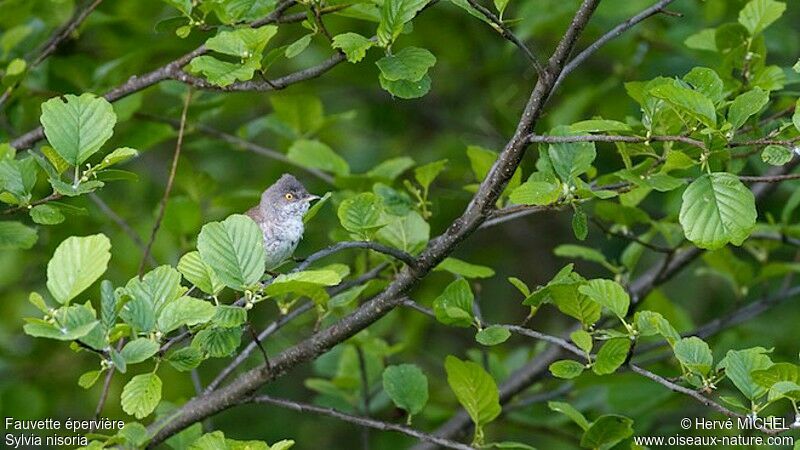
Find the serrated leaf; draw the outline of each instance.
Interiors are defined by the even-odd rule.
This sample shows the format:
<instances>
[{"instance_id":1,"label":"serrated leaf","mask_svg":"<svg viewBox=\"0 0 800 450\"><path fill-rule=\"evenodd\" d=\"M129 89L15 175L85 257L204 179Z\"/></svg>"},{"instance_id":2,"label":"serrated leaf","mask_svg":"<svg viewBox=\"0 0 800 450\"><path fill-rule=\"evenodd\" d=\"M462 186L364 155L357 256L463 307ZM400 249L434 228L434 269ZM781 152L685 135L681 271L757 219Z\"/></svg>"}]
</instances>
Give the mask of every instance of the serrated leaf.
<instances>
[{"instance_id":1,"label":"serrated leaf","mask_svg":"<svg viewBox=\"0 0 800 450\"><path fill-rule=\"evenodd\" d=\"M482 444L482 428L499 416L501 409L499 401L499 392L495 380L479 365L470 361L462 361L452 355L448 355L445 360L445 367L447 374L447 382L455 394L459 402L467 412L475 425L476 429L475 444Z\"/></svg>"},{"instance_id":2,"label":"serrated leaf","mask_svg":"<svg viewBox=\"0 0 800 450\"><path fill-rule=\"evenodd\" d=\"M580 443L581 447L599 450L606 450L610 449L623 440L629 437L633 434L633 420L624 416L614 415L603 415L593 422L583 435Z\"/></svg>"},{"instance_id":3,"label":"serrated leaf","mask_svg":"<svg viewBox=\"0 0 800 450\"><path fill-rule=\"evenodd\" d=\"M487 346L492 346L500 344L504 342L509 338L511 333L506 327L499 325L492 325L479 331L475 336L476 341L481 344Z\"/></svg>"},{"instance_id":4,"label":"serrated leaf","mask_svg":"<svg viewBox=\"0 0 800 450\"><path fill-rule=\"evenodd\" d=\"M340 205L337 212L338 217L343 227L347 230L355 233L364 232L378 228L386 224L381 215L383 209L380 197L372 193L361 193L361 194L345 199Z\"/></svg>"},{"instance_id":5,"label":"serrated leaf","mask_svg":"<svg viewBox=\"0 0 800 450\"><path fill-rule=\"evenodd\" d=\"M102 146L113 134L113 129L117 119L112 106L106 99L85 92L82 96L66 95L62 98L58 97L49 100L42 104L41 122L48 141L60 156L72 166L78 166L99 150Z\"/></svg>"},{"instance_id":6,"label":"serrated leaf","mask_svg":"<svg viewBox=\"0 0 800 450\"><path fill-rule=\"evenodd\" d=\"M724 368L726 375L733 383L749 400L753 401L761 397L767 393L767 389L755 382L752 373L756 371L769 368L773 363L766 354L767 350L759 347L742 350L730 350L722 361L718 364L719 368Z\"/></svg>"},{"instance_id":7,"label":"serrated leaf","mask_svg":"<svg viewBox=\"0 0 800 450\"><path fill-rule=\"evenodd\" d=\"M396 406L406 411L410 417L415 415L421 412L428 400L428 381L426 376L416 365L410 364L403 364L401 365L389 366L384 371L382 376L383 388Z\"/></svg>"},{"instance_id":8,"label":"serrated leaf","mask_svg":"<svg viewBox=\"0 0 800 450\"><path fill-rule=\"evenodd\" d=\"M623 364L627 357L632 342L626 337L609 339L602 345L597 353L595 362L592 366L592 370L599 375L605 375L613 373Z\"/></svg>"},{"instance_id":9,"label":"serrated leaf","mask_svg":"<svg viewBox=\"0 0 800 450\"><path fill-rule=\"evenodd\" d=\"M212 222L203 226L199 235L197 247L202 259L217 275L222 283L231 288L240 291L255 285L264 273L266 263L262 232L258 225L249 217L236 214L230 216L221 222Z\"/></svg>"},{"instance_id":10,"label":"serrated leaf","mask_svg":"<svg viewBox=\"0 0 800 450\"><path fill-rule=\"evenodd\" d=\"M242 329L237 327L235 328L207 328L202 330L196 334L191 345L197 348L210 357L225 357L232 354L240 344L241 340Z\"/></svg>"},{"instance_id":11,"label":"serrated leaf","mask_svg":"<svg viewBox=\"0 0 800 450\"><path fill-rule=\"evenodd\" d=\"M92 236L78 237L74 236L66 239L57 247L47 266L47 287L54 299L60 303L65 304L82 292L97 280L105 271L111 256L110 252L111 244L108 238L102 234L90 235Z\"/></svg>"},{"instance_id":12,"label":"serrated leaf","mask_svg":"<svg viewBox=\"0 0 800 450\"><path fill-rule=\"evenodd\" d=\"M648 92L653 96L664 100L675 107L679 110L695 118L705 125L711 128L716 128L716 112L713 102L701 92L687 88L676 81L672 83L659 84Z\"/></svg>"},{"instance_id":13,"label":"serrated leaf","mask_svg":"<svg viewBox=\"0 0 800 450\"><path fill-rule=\"evenodd\" d=\"M585 366L579 362L572 360L558 360L549 365L549 370L553 376L563 379L571 379L575 378L583 373Z\"/></svg>"},{"instance_id":14,"label":"serrated leaf","mask_svg":"<svg viewBox=\"0 0 800 450\"><path fill-rule=\"evenodd\" d=\"M781 17L786 8L786 4L773 0L750 0L739 13L738 21L750 32L751 36L755 36L761 32L771 24Z\"/></svg>"},{"instance_id":15,"label":"serrated leaf","mask_svg":"<svg viewBox=\"0 0 800 450\"><path fill-rule=\"evenodd\" d=\"M211 50L221 53L238 57L244 59L255 57L259 57L268 42L277 32L277 27L271 25L258 28L249 28L247 27L239 28L229 31L225 30L221 31L215 36L206 40L206 47Z\"/></svg>"},{"instance_id":16,"label":"serrated leaf","mask_svg":"<svg viewBox=\"0 0 800 450\"><path fill-rule=\"evenodd\" d=\"M548 403L548 407L555 412L559 412L565 415L571 419L577 424L584 430L588 429L590 425L582 413L581 413L571 405L564 402L550 401Z\"/></svg>"},{"instance_id":17,"label":"serrated leaf","mask_svg":"<svg viewBox=\"0 0 800 450\"><path fill-rule=\"evenodd\" d=\"M54 225L63 222L65 218L61 211L56 207L49 205L42 204L34 207L28 212L35 223L46 225Z\"/></svg>"},{"instance_id":18,"label":"serrated leaf","mask_svg":"<svg viewBox=\"0 0 800 450\"><path fill-rule=\"evenodd\" d=\"M623 321L626 316L630 303L630 297L623 287L614 281L605 279L594 279L579 288L579 292L585 295L610 311Z\"/></svg>"},{"instance_id":19,"label":"serrated leaf","mask_svg":"<svg viewBox=\"0 0 800 450\"><path fill-rule=\"evenodd\" d=\"M221 87L226 87L238 81L246 81L252 79L255 71L261 67L258 59L249 59L241 64L223 61L209 55L202 55L193 59L188 66L190 72L197 74L202 74L211 83Z\"/></svg>"},{"instance_id":20,"label":"serrated leaf","mask_svg":"<svg viewBox=\"0 0 800 450\"><path fill-rule=\"evenodd\" d=\"M386 56L377 61L376 64L379 68L384 79L388 81L395 81L404 80L413 82L421 80L427 73L430 68L436 63L436 58L431 52L425 49L416 47L406 47L395 54Z\"/></svg>"},{"instance_id":21,"label":"serrated leaf","mask_svg":"<svg viewBox=\"0 0 800 450\"><path fill-rule=\"evenodd\" d=\"M430 237L430 226L417 211L411 211L407 215L394 220L382 228L377 232L376 237L379 241L413 255L419 253L426 245Z\"/></svg>"},{"instance_id":22,"label":"serrated leaf","mask_svg":"<svg viewBox=\"0 0 800 450\"><path fill-rule=\"evenodd\" d=\"M120 352L127 365L143 362L157 353L160 347L158 343L150 339L144 338L138 338L126 343L121 352Z\"/></svg>"},{"instance_id":23,"label":"serrated leaf","mask_svg":"<svg viewBox=\"0 0 800 450\"><path fill-rule=\"evenodd\" d=\"M675 343L674 348L674 352L677 359L690 371L704 376L708 374L713 365L713 356L707 343L698 337L692 336L693 337L683 338Z\"/></svg>"},{"instance_id":24,"label":"serrated leaf","mask_svg":"<svg viewBox=\"0 0 800 450\"><path fill-rule=\"evenodd\" d=\"M92 387L96 383L100 376L101 371L97 370L93 370L84 373L79 377L78 381L78 385L84 389L88 389Z\"/></svg>"},{"instance_id":25,"label":"serrated leaf","mask_svg":"<svg viewBox=\"0 0 800 450\"><path fill-rule=\"evenodd\" d=\"M186 346L175 351L167 355L166 359L176 370L184 372L191 370L197 367L203 360L202 352L198 348L191 346Z\"/></svg>"},{"instance_id":26,"label":"serrated leaf","mask_svg":"<svg viewBox=\"0 0 800 450\"><path fill-rule=\"evenodd\" d=\"M467 278L488 278L494 276L495 272L493 269L487 266L477 265L451 257L449 257L444 259L441 263L434 268L434 270L445 271Z\"/></svg>"},{"instance_id":27,"label":"serrated leaf","mask_svg":"<svg viewBox=\"0 0 800 450\"><path fill-rule=\"evenodd\" d=\"M148 373L135 376L124 386L121 396L121 405L123 409L127 414L132 415L139 419L146 417L152 413L160 401L161 397L162 385L161 379L155 373Z\"/></svg>"},{"instance_id":28,"label":"serrated leaf","mask_svg":"<svg viewBox=\"0 0 800 450\"><path fill-rule=\"evenodd\" d=\"M442 323L448 325L462 327L469 327L474 323L472 305L474 297L467 281L463 279L457 279L448 285L442 293L434 300L433 305L434 312L437 320Z\"/></svg>"},{"instance_id":29,"label":"serrated leaf","mask_svg":"<svg viewBox=\"0 0 800 450\"><path fill-rule=\"evenodd\" d=\"M447 158L426 164L415 168L414 173L415 178L424 191L428 189L432 183L444 169L448 162ZM798 129L800 129L799 125Z\"/></svg>"},{"instance_id":30,"label":"serrated leaf","mask_svg":"<svg viewBox=\"0 0 800 450\"><path fill-rule=\"evenodd\" d=\"M0 250L25 249L30 249L38 241L38 235L36 230L16 221L0 221Z\"/></svg>"},{"instance_id":31,"label":"serrated leaf","mask_svg":"<svg viewBox=\"0 0 800 450\"><path fill-rule=\"evenodd\" d=\"M184 255L180 260L177 267L185 279L207 294L214 295L218 294L224 287L211 267L204 262L197 251L193 251Z\"/></svg>"},{"instance_id":32,"label":"serrated leaf","mask_svg":"<svg viewBox=\"0 0 800 450\"><path fill-rule=\"evenodd\" d=\"M765 147L761 154L762 161L774 166L781 166L789 162L794 157L792 150L782 145L770 145Z\"/></svg>"},{"instance_id":33,"label":"serrated leaf","mask_svg":"<svg viewBox=\"0 0 800 450\"><path fill-rule=\"evenodd\" d=\"M421 79L416 81L402 80L393 81L385 79L382 74L379 74L379 82L382 88L394 96L404 99L412 99L421 97L425 95L430 91L431 85L431 78L426 74Z\"/></svg>"},{"instance_id":34,"label":"serrated leaf","mask_svg":"<svg viewBox=\"0 0 800 450\"><path fill-rule=\"evenodd\" d=\"M720 102L724 97L724 87L723 82L717 73L712 69L701 67L695 67L683 77L684 81L692 85L694 89L703 94L715 103Z\"/></svg>"},{"instance_id":35,"label":"serrated leaf","mask_svg":"<svg viewBox=\"0 0 800 450\"><path fill-rule=\"evenodd\" d=\"M362 60L365 56L368 49L376 44L372 41L357 33L350 32L346 33L340 34L333 38L332 47L340 49L344 52L349 63L356 63Z\"/></svg>"},{"instance_id":36,"label":"serrated leaf","mask_svg":"<svg viewBox=\"0 0 800 450\"><path fill-rule=\"evenodd\" d=\"M168 303L161 311L157 320L157 324L160 331L165 334L182 326L192 326L208 322L216 314L216 307L210 302L187 296L183 296Z\"/></svg>"},{"instance_id":37,"label":"serrated leaf","mask_svg":"<svg viewBox=\"0 0 800 450\"><path fill-rule=\"evenodd\" d=\"M728 121L732 127L730 133L741 127L749 118L759 112L769 101L769 93L756 86L755 88L736 97L731 104L728 111Z\"/></svg>"},{"instance_id":38,"label":"serrated leaf","mask_svg":"<svg viewBox=\"0 0 800 450\"><path fill-rule=\"evenodd\" d=\"M593 347L593 339L590 333L586 331L581 329L582 330L577 330L570 333L570 338L580 349L586 353L590 353Z\"/></svg>"},{"instance_id":39,"label":"serrated leaf","mask_svg":"<svg viewBox=\"0 0 800 450\"><path fill-rule=\"evenodd\" d=\"M379 25L377 31L377 35L379 44L384 47L389 47L399 35L402 31L405 24L411 20L426 4L428 0L385 0L382 5Z\"/></svg>"},{"instance_id":40,"label":"serrated leaf","mask_svg":"<svg viewBox=\"0 0 800 450\"><path fill-rule=\"evenodd\" d=\"M291 59L303 52L309 45L314 34L305 35L286 47L284 54L286 58Z\"/></svg>"},{"instance_id":41,"label":"serrated leaf","mask_svg":"<svg viewBox=\"0 0 800 450\"><path fill-rule=\"evenodd\" d=\"M684 193L679 219L686 237L698 247L711 250L719 248L730 242L738 246L747 238L754 227L757 215L754 197L751 191L744 186L735 175L722 172L702 175L690 184Z\"/></svg>"},{"instance_id":42,"label":"serrated leaf","mask_svg":"<svg viewBox=\"0 0 800 450\"><path fill-rule=\"evenodd\" d=\"M318 169L330 172L336 175L343 176L350 174L350 168L347 162L327 145L317 140L311 140L301 139L294 142L288 151L287 158L303 167Z\"/></svg>"}]
</instances>

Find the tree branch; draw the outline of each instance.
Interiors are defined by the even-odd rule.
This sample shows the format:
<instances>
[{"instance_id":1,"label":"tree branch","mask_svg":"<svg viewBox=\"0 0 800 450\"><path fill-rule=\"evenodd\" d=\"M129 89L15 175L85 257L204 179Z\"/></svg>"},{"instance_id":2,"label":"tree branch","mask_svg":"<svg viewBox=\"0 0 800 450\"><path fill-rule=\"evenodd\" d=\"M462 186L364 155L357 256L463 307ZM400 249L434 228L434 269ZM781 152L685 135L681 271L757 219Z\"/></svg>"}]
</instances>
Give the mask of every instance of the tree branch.
<instances>
[{"instance_id":1,"label":"tree branch","mask_svg":"<svg viewBox=\"0 0 800 450\"><path fill-rule=\"evenodd\" d=\"M480 186L477 192L463 214L451 224L445 233L432 240L413 266L408 266L399 272L392 283L385 290L344 318L281 353L275 357L269 370L263 365L244 373L227 386L204 396L196 397L185 404L166 422L158 422L149 428L155 434L149 445L154 446L178 431L195 422L232 406L259 387L284 374L291 369L324 353L337 344L347 339L384 316L402 302L402 295L414 286L455 249L457 245L477 229L493 210L494 205L519 164L527 146L526 137L541 114L554 82L558 76L574 46L597 6L600 0L584 0L549 61L547 67L536 83L515 132Z\"/></svg>"},{"instance_id":2,"label":"tree branch","mask_svg":"<svg viewBox=\"0 0 800 450\"><path fill-rule=\"evenodd\" d=\"M444 447L459 450L476 450L468 445L431 435L402 425L379 421L374 419L347 414L330 408L325 408L313 405L261 395L245 399L244 403L258 403L275 405L301 412L309 412L331 417L363 427L371 428L383 431L392 431L401 433L415 438L424 441L430 442Z\"/></svg>"},{"instance_id":3,"label":"tree branch","mask_svg":"<svg viewBox=\"0 0 800 450\"><path fill-rule=\"evenodd\" d=\"M499 33L507 40L519 48L530 62L538 74L542 73L543 69L537 58L531 50L504 24L502 20L498 17L490 10L479 3L475 0L468 0L468 3L488 20L493 29Z\"/></svg>"},{"instance_id":4,"label":"tree branch","mask_svg":"<svg viewBox=\"0 0 800 450\"><path fill-rule=\"evenodd\" d=\"M298 265L293 271L301 271L307 269L310 265L319 260L345 249L360 248L364 248L388 255L406 264L407 266L412 267L416 264L414 257L407 253L397 249L374 242L368 241L343 241L332 245L324 249L317 251L309 256Z\"/></svg>"}]
</instances>

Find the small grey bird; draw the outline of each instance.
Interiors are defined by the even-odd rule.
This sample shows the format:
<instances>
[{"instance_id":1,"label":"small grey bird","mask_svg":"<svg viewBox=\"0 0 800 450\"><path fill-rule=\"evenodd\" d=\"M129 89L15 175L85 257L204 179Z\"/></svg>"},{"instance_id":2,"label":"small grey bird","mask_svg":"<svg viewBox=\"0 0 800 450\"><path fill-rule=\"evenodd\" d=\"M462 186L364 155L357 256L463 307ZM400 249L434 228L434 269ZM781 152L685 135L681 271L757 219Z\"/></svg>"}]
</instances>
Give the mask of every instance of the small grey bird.
<instances>
[{"instance_id":1,"label":"small grey bird","mask_svg":"<svg viewBox=\"0 0 800 450\"><path fill-rule=\"evenodd\" d=\"M292 256L304 232L303 217L310 207L310 202L320 197L309 193L303 185L293 176L289 174L284 174L263 192L259 204L248 210L246 214L258 224L263 233L263 240L266 256L266 269L270 270L275 268Z\"/></svg>"}]
</instances>

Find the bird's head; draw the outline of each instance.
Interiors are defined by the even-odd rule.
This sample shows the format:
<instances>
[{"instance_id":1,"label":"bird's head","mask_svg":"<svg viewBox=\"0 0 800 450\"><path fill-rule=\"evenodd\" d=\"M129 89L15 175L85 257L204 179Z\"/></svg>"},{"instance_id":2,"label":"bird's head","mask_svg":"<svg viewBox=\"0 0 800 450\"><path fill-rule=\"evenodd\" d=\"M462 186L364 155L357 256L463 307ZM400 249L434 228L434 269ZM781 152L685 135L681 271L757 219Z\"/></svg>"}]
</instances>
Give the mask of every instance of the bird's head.
<instances>
[{"instance_id":1,"label":"bird's head","mask_svg":"<svg viewBox=\"0 0 800 450\"><path fill-rule=\"evenodd\" d=\"M293 176L289 174L283 174L275 183L265 190L262 195L260 205L263 210L272 211L282 216L302 216L308 211L310 204L313 200L319 199L319 196L310 194L304 186Z\"/></svg>"}]
</instances>

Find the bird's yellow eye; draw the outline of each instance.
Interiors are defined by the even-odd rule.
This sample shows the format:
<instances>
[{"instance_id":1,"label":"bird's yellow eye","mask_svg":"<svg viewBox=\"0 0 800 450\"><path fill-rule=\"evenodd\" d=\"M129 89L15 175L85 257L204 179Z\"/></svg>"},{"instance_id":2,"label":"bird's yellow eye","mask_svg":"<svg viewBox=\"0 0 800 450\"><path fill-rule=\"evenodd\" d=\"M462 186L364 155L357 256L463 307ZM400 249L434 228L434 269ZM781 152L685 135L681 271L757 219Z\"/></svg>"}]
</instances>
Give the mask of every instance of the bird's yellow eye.
<instances>
[{"instance_id":1,"label":"bird's yellow eye","mask_svg":"<svg viewBox=\"0 0 800 450\"><path fill-rule=\"evenodd\" d=\"M287 193L286 192L285 197L287 200L292 200L294 197L292 193Z\"/></svg>"}]
</instances>

